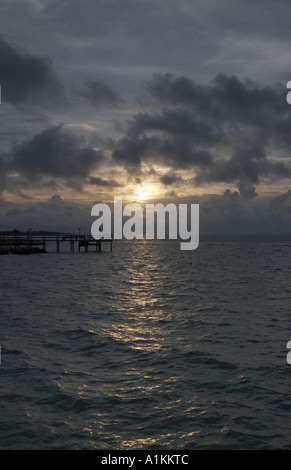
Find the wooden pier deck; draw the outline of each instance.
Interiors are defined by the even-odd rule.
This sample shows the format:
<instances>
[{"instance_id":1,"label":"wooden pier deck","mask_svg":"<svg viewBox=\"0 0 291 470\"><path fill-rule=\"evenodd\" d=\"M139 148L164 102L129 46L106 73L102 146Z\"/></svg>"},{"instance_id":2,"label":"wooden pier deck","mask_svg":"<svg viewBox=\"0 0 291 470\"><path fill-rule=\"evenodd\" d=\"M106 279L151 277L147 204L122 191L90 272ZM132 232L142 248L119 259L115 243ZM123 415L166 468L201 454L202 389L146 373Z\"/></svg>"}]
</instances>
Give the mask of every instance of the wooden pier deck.
<instances>
[{"instance_id":1,"label":"wooden pier deck","mask_svg":"<svg viewBox=\"0 0 291 470\"><path fill-rule=\"evenodd\" d=\"M60 247L69 247L64 250L72 253L76 251L76 248L80 253L81 251L88 252L92 246L96 252L101 252L103 243L109 244L111 252L112 250L113 237L101 237L98 239L94 239L91 235L57 234L49 235L21 234L23 233L15 235L0 235L0 254L13 253L46 253L47 251L48 244L55 245L55 251L58 252L63 251Z\"/></svg>"}]
</instances>

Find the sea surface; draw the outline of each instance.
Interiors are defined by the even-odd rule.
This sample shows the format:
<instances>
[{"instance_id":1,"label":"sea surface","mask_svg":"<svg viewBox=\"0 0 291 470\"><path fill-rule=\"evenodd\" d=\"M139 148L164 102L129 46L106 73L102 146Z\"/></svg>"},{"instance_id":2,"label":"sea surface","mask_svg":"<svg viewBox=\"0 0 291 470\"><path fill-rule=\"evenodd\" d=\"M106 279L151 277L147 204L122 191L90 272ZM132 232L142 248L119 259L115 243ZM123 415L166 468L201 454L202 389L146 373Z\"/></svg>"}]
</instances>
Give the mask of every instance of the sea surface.
<instances>
[{"instance_id":1,"label":"sea surface","mask_svg":"<svg viewBox=\"0 0 291 470\"><path fill-rule=\"evenodd\" d=\"M291 236L203 236L196 251L181 251L178 241L117 241L113 243L113 251L71 253L61 245L61 253L54 252L54 245L47 254L9 255L0 256L1 295L0 310L1 319L0 410L0 449L76 450L89 449L137 450L142 449L190 449L197 450L220 449L291 449L291 366L287 361L287 344L291 337Z\"/></svg>"}]
</instances>

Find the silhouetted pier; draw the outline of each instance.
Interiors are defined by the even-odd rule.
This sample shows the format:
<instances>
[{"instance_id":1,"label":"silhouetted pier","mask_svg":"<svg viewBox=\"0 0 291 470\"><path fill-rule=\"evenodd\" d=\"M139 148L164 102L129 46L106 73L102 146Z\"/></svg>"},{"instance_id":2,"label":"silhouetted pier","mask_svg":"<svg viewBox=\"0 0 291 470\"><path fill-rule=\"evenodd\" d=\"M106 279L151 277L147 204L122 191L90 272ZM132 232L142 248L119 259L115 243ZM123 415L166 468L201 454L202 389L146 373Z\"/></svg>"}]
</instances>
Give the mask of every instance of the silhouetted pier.
<instances>
[{"instance_id":1,"label":"silhouetted pier","mask_svg":"<svg viewBox=\"0 0 291 470\"><path fill-rule=\"evenodd\" d=\"M13 235L0 235L0 254L13 253L23 254L30 253L46 253L47 251L48 243L51 246L55 245L55 252L68 251L72 253L77 250L87 252L93 247L94 251L100 252L104 243L110 245L110 251L112 251L112 246L113 238L109 236L107 237L100 237L99 239L95 239L90 235L56 234L42 235L30 234L32 233L22 234L16 233Z\"/></svg>"}]
</instances>

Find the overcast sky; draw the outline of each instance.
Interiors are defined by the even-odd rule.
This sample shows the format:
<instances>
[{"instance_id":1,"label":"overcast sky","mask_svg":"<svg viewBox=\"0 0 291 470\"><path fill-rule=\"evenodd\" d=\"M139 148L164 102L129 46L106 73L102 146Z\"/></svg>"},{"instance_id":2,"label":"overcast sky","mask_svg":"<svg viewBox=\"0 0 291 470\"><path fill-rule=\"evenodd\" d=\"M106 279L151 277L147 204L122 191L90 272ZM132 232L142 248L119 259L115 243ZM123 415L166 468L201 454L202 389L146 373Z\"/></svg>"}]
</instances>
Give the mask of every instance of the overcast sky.
<instances>
[{"instance_id":1,"label":"overcast sky","mask_svg":"<svg viewBox=\"0 0 291 470\"><path fill-rule=\"evenodd\" d=\"M248 0L90 0L0 0L0 74L1 94L0 117L1 133L0 156L0 230L12 229L83 230L89 232L92 223L91 208L96 201L112 201L114 195L122 195L125 202L200 202L201 232L272 233L291 233L291 107L286 100L286 84L291 78L291 34L290 23L291 5L289 1Z\"/></svg>"}]
</instances>

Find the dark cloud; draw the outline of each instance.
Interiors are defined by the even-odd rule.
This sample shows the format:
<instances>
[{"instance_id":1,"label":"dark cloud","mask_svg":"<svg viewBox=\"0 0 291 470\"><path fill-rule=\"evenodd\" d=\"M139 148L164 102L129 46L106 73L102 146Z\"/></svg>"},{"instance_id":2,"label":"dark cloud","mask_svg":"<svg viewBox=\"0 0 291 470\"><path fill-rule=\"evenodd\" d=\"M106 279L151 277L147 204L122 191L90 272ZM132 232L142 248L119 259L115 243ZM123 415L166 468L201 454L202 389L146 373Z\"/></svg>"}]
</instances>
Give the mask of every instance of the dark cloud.
<instances>
[{"instance_id":1,"label":"dark cloud","mask_svg":"<svg viewBox=\"0 0 291 470\"><path fill-rule=\"evenodd\" d=\"M278 179L282 178L291 179L291 169L281 162L272 162L267 156L265 152L265 146L260 142L256 141L245 144L241 144L241 148L235 149L233 155L228 159L216 159L211 168L199 170L198 175L195 180L197 184L210 183L216 182L223 183L236 183L242 192L245 187L249 188L253 185L259 184L262 178L269 178Z\"/></svg>"},{"instance_id":2,"label":"dark cloud","mask_svg":"<svg viewBox=\"0 0 291 470\"><path fill-rule=\"evenodd\" d=\"M182 178L174 174L165 174L160 177L160 181L166 186L168 186L178 182L181 182L182 180Z\"/></svg>"},{"instance_id":3,"label":"dark cloud","mask_svg":"<svg viewBox=\"0 0 291 470\"><path fill-rule=\"evenodd\" d=\"M190 105L194 103L201 110L207 110L208 99L207 94L207 87L198 84L193 80L187 77L175 77L169 73L162 74L161 72L154 75L152 79L147 82L145 87L148 93L154 97L157 101L167 105L170 104L181 105Z\"/></svg>"},{"instance_id":4,"label":"dark cloud","mask_svg":"<svg viewBox=\"0 0 291 470\"><path fill-rule=\"evenodd\" d=\"M199 84L186 77L175 77L169 73L156 75L146 84L147 91L154 100L151 104L151 110L137 113L129 123L126 135L117 142L113 151L113 158L131 171L145 162L156 163L178 169L190 169L197 185L213 183L228 183L236 184L242 196L246 198L253 198L256 194L255 185L259 184L264 177L273 180L284 178L291 179L291 171L288 165L279 157L291 153L290 131L291 127L291 109L286 102L286 89L278 84L260 86L251 80L240 81L236 76L217 75L211 83Z\"/></svg>"},{"instance_id":5,"label":"dark cloud","mask_svg":"<svg viewBox=\"0 0 291 470\"><path fill-rule=\"evenodd\" d=\"M159 112L155 112L151 114L147 113L138 113L134 118L129 127L129 134L136 135L140 135L145 131L167 133L171 135L179 135L185 137L189 136L197 145L203 143L207 140L210 145L220 143L223 141L224 137L223 129L213 127L211 121L203 121L199 115L190 110L185 107L178 106L175 108L166 108Z\"/></svg>"},{"instance_id":6,"label":"dark cloud","mask_svg":"<svg viewBox=\"0 0 291 470\"><path fill-rule=\"evenodd\" d=\"M215 125L213 132L223 129L223 124L238 124L251 125L269 132L269 126L273 126L276 121L276 115L283 116L290 122L291 116L286 107L286 88L281 84L261 85L249 79L242 81L236 76L219 73L210 83L200 84L188 77L176 77L171 74L156 74L146 85L148 93L155 98L156 102L167 107L172 106L176 110L181 108L202 124L209 126ZM221 127L217 127L221 119Z\"/></svg>"},{"instance_id":7,"label":"dark cloud","mask_svg":"<svg viewBox=\"0 0 291 470\"><path fill-rule=\"evenodd\" d=\"M250 184L239 183L238 185L238 189L241 197L246 200L248 200L252 199L258 195L254 186Z\"/></svg>"},{"instance_id":8,"label":"dark cloud","mask_svg":"<svg viewBox=\"0 0 291 470\"><path fill-rule=\"evenodd\" d=\"M168 134L168 136L152 135L133 136L131 133L130 137L126 136L118 141L112 153L113 159L117 162L126 166L130 172L139 167L143 161L154 163L159 163L172 166L174 168L186 168L198 166L207 166L211 165L211 154L206 150L195 149L192 144L191 138L182 137Z\"/></svg>"},{"instance_id":9,"label":"dark cloud","mask_svg":"<svg viewBox=\"0 0 291 470\"><path fill-rule=\"evenodd\" d=\"M93 176L88 179L88 183L91 185L93 185L107 187L111 188L120 186L122 185L114 180L106 180L100 177Z\"/></svg>"},{"instance_id":10,"label":"dark cloud","mask_svg":"<svg viewBox=\"0 0 291 470\"><path fill-rule=\"evenodd\" d=\"M55 73L50 59L43 57L38 57L21 51L17 48L7 43L4 38L0 36L0 82L2 90L2 99L14 104L18 104L28 100L37 103L41 99L54 100L60 93L61 88Z\"/></svg>"},{"instance_id":11,"label":"dark cloud","mask_svg":"<svg viewBox=\"0 0 291 470\"><path fill-rule=\"evenodd\" d=\"M42 184L43 177L48 177L53 180L61 179L68 185L76 186L79 182L80 188L85 180L90 174L100 163L103 157L101 152L87 145L79 138L63 129L63 125L58 125L49 128L39 134L15 147L6 158L5 165L6 174L11 173L19 173L18 182L20 182L21 178L27 181L31 184Z\"/></svg>"},{"instance_id":12,"label":"dark cloud","mask_svg":"<svg viewBox=\"0 0 291 470\"><path fill-rule=\"evenodd\" d=\"M288 192L279 195L270 200L269 204L269 208L274 210L276 211L284 206L285 206L285 204L291 201L291 190L286 191ZM291 212L290 210L290 214L291 216Z\"/></svg>"},{"instance_id":13,"label":"dark cloud","mask_svg":"<svg viewBox=\"0 0 291 470\"><path fill-rule=\"evenodd\" d=\"M93 107L98 108L108 108L112 107L116 108L121 102L120 96L106 83L102 80L88 81L82 89L76 89L68 84L64 84L60 82L54 69L51 59L47 57L41 57L26 53L10 44L0 35L0 82L2 89L2 100L17 105L25 103L28 104L63 107L63 109L70 109L76 97L80 97Z\"/></svg>"}]
</instances>

